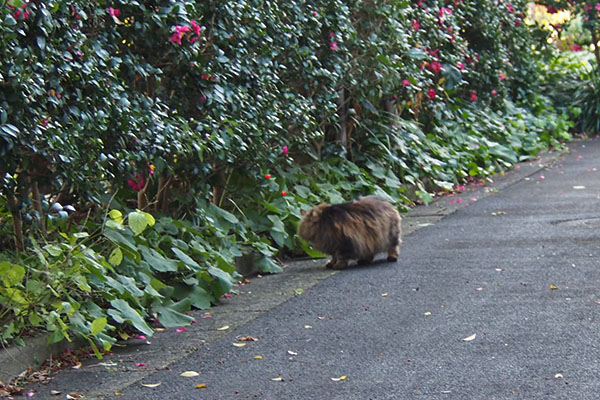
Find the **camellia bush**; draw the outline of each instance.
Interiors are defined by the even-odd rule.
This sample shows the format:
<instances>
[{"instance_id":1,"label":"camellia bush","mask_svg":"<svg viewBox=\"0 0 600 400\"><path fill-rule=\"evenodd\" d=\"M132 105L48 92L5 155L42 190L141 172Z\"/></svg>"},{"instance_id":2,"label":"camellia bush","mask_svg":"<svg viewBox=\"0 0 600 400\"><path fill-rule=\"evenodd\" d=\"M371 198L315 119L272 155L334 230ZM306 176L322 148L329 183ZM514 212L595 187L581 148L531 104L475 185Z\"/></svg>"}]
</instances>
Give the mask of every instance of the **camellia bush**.
<instances>
[{"instance_id":1,"label":"camellia bush","mask_svg":"<svg viewBox=\"0 0 600 400\"><path fill-rule=\"evenodd\" d=\"M98 354L134 329L149 335L154 324L170 327L191 323L187 312L194 308L208 308L231 290L244 272L281 272L275 258L302 254L319 255L295 234L301 212L322 201L339 202L374 193L407 208L469 179L501 171L517 162L532 158L569 138L570 120L536 89L542 53L530 50L546 43L542 32L526 22L526 1L470 0L444 1L221 1L9 1L0 2L0 244L0 302L1 342L22 342L23 333L48 330L52 342L78 335L88 339Z\"/></svg>"}]
</instances>

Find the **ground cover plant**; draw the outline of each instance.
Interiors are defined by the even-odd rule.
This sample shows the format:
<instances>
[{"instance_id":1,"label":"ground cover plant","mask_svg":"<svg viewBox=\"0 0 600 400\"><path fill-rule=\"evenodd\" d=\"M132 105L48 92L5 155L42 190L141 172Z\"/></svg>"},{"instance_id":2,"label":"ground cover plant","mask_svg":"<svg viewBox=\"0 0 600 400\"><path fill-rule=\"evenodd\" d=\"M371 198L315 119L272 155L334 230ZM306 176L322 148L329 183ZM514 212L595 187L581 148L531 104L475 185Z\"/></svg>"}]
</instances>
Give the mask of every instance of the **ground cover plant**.
<instances>
[{"instance_id":1,"label":"ground cover plant","mask_svg":"<svg viewBox=\"0 0 600 400\"><path fill-rule=\"evenodd\" d=\"M374 193L405 208L474 177L486 176L555 147L570 137L570 113L555 111L553 100L538 89L543 53L547 34L526 22L526 1L319 1L278 2L251 0L218 1L8 1L0 2L0 192L0 341L22 343L23 335L32 330L50 331L50 342L81 336L87 338L98 354L135 330L151 336L153 323L168 327L190 324L189 309L210 307L233 289L240 276L235 263L250 256L252 268L263 273L279 272L276 257L316 253L295 234L301 211L321 201L339 202Z\"/></svg>"}]
</instances>

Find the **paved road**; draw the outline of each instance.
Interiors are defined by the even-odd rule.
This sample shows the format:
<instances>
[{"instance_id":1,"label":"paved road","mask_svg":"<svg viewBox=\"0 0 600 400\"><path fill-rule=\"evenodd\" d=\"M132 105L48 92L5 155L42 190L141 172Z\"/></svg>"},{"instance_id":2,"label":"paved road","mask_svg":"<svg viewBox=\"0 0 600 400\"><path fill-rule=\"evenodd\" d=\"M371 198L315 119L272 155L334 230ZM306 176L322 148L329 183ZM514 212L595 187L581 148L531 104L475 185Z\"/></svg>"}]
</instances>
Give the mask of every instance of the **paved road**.
<instances>
[{"instance_id":1,"label":"paved road","mask_svg":"<svg viewBox=\"0 0 600 400\"><path fill-rule=\"evenodd\" d=\"M406 236L399 261L349 269L333 275L305 262L302 276L320 275L319 282L255 318L231 328L198 348L173 359L164 370L147 365L145 374L139 375L133 363L145 361L132 351L127 369L98 364L60 373L51 384L32 387L36 398L51 398L50 389L87 394L87 398L142 399L458 399L598 399L600 393L600 140L574 144L570 153L550 167L520 177L502 189L483 196L482 188L466 190L458 203L454 197L438 200L437 208L455 207L455 212ZM184 332L181 337L171 332L166 342L194 340ZM200 372L196 377L180 377L185 370ZM239 342L239 337L257 337L257 342ZM163 351L158 344L146 355ZM121 377L136 376L124 385ZM161 384L153 389L141 384ZM221 323L212 321L212 331ZM247 343L243 348L232 343Z\"/></svg>"}]
</instances>

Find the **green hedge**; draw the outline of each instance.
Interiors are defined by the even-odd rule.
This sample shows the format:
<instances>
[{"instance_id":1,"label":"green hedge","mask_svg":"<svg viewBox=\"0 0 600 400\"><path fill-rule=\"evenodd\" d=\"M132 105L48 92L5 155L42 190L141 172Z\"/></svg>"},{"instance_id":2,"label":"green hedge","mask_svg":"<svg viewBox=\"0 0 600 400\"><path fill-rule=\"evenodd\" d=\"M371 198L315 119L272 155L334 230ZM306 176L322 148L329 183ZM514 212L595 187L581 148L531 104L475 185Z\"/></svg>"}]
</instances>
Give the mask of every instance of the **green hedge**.
<instances>
[{"instance_id":1,"label":"green hedge","mask_svg":"<svg viewBox=\"0 0 600 400\"><path fill-rule=\"evenodd\" d=\"M536 90L540 54L530 49L546 42L541 33L525 23L526 1L359 1L323 0L287 2L248 0L174 1L12 1L0 6L0 223L3 269L10 273L0 289L0 321L13 321L2 333L3 342L18 338L24 326L33 326L53 332L52 340L59 340L75 332L109 349L115 334L127 324L150 334L146 321L154 316L166 327L190 322L185 313L192 307L208 307L231 289L237 278L233 263L245 254L255 254L259 271L278 272L272 258L277 254L315 253L294 234L301 211L321 201L338 202L372 192L408 207L416 199L431 200L428 191L450 188L470 177L497 172L567 139L570 122L553 112L553 104Z\"/></svg>"}]
</instances>

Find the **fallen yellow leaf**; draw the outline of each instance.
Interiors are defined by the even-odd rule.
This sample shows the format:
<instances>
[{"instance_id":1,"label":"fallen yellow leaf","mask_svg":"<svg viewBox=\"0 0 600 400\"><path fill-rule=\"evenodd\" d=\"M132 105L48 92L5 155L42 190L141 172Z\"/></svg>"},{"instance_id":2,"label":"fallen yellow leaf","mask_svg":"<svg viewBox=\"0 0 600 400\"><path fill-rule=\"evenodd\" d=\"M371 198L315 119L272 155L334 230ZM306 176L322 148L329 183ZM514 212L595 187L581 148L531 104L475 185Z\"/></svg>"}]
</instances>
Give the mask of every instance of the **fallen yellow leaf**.
<instances>
[{"instance_id":1,"label":"fallen yellow leaf","mask_svg":"<svg viewBox=\"0 0 600 400\"><path fill-rule=\"evenodd\" d=\"M342 381L346 379L348 377L345 375L343 376L342 376L338 378L331 378L332 381Z\"/></svg>"},{"instance_id":2,"label":"fallen yellow leaf","mask_svg":"<svg viewBox=\"0 0 600 400\"><path fill-rule=\"evenodd\" d=\"M226 325L224 326L216 329L219 331L223 331L228 329L231 327L228 325Z\"/></svg>"},{"instance_id":3,"label":"fallen yellow leaf","mask_svg":"<svg viewBox=\"0 0 600 400\"><path fill-rule=\"evenodd\" d=\"M150 388L154 388L160 386L161 384L161 382L158 383L148 384L141 383L142 386Z\"/></svg>"},{"instance_id":4,"label":"fallen yellow leaf","mask_svg":"<svg viewBox=\"0 0 600 400\"><path fill-rule=\"evenodd\" d=\"M383 297L387 297L388 295L387 291L386 293L382 293L381 296Z\"/></svg>"},{"instance_id":5,"label":"fallen yellow leaf","mask_svg":"<svg viewBox=\"0 0 600 400\"><path fill-rule=\"evenodd\" d=\"M305 325L304 328L307 329L311 329L314 328L310 325Z\"/></svg>"},{"instance_id":6,"label":"fallen yellow leaf","mask_svg":"<svg viewBox=\"0 0 600 400\"><path fill-rule=\"evenodd\" d=\"M284 380L283 377L280 376L275 378L270 378L271 381L282 381Z\"/></svg>"},{"instance_id":7,"label":"fallen yellow leaf","mask_svg":"<svg viewBox=\"0 0 600 400\"><path fill-rule=\"evenodd\" d=\"M425 316L429 316L433 314L430 312L425 312L424 314Z\"/></svg>"},{"instance_id":8,"label":"fallen yellow leaf","mask_svg":"<svg viewBox=\"0 0 600 400\"><path fill-rule=\"evenodd\" d=\"M462 339L463 342L468 342L474 340L476 338L476 334L474 334L470 336Z\"/></svg>"},{"instance_id":9,"label":"fallen yellow leaf","mask_svg":"<svg viewBox=\"0 0 600 400\"><path fill-rule=\"evenodd\" d=\"M551 284L550 287L551 290L555 290L558 289L555 285Z\"/></svg>"},{"instance_id":10,"label":"fallen yellow leaf","mask_svg":"<svg viewBox=\"0 0 600 400\"><path fill-rule=\"evenodd\" d=\"M207 385L205 384L198 384L194 387L201 389L199 388L207 388Z\"/></svg>"},{"instance_id":11,"label":"fallen yellow leaf","mask_svg":"<svg viewBox=\"0 0 600 400\"><path fill-rule=\"evenodd\" d=\"M245 342L241 343L233 343L233 346L238 347L242 347L246 346L247 343Z\"/></svg>"},{"instance_id":12,"label":"fallen yellow leaf","mask_svg":"<svg viewBox=\"0 0 600 400\"><path fill-rule=\"evenodd\" d=\"M254 356L254 359L257 360L262 360L263 358L263 356L261 355L258 355Z\"/></svg>"},{"instance_id":13,"label":"fallen yellow leaf","mask_svg":"<svg viewBox=\"0 0 600 400\"><path fill-rule=\"evenodd\" d=\"M557 373L554 377L558 379L558 378L562 378L564 377L562 373Z\"/></svg>"},{"instance_id":14,"label":"fallen yellow leaf","mask_svg":"<svg viewBox=\"0 0 600 400\"><path fill-rule=\"evenodd\" d=\"M197 373L199 372L193 371L186 371L182 373L181 372L180 376L185 377L195 377L201 374Z\"/></svg>"}]
</instances>

